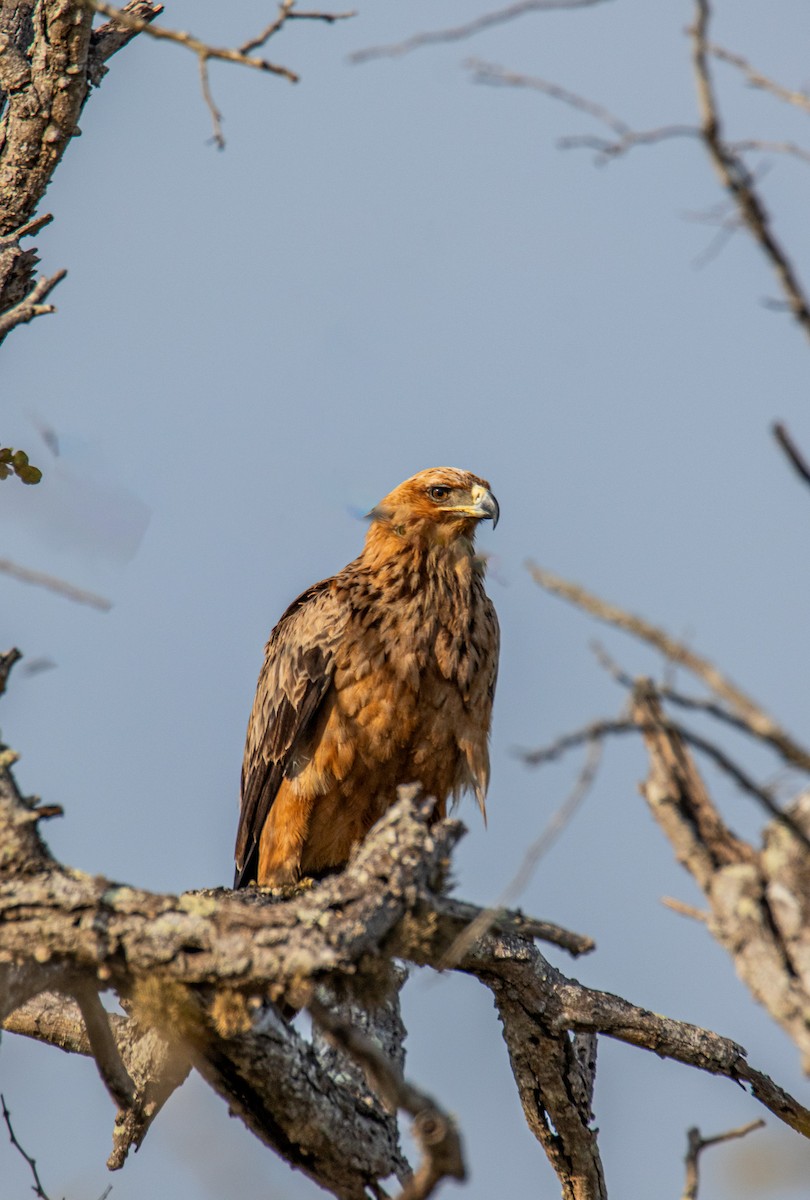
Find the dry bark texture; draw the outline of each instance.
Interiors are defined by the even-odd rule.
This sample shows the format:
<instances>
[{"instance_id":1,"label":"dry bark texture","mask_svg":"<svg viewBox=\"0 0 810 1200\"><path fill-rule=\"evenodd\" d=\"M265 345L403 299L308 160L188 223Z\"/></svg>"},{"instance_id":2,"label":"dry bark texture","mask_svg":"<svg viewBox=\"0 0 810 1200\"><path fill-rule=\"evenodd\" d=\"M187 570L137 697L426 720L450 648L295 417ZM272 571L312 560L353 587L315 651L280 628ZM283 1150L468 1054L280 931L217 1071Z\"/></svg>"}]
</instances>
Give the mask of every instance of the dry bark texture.
<instances>
[{"instance_id":1,"label":"dry bark texture","mask_svg":"<svg viewBox=\"0 0 810 1200\"><path fill-rule=\"evenodd\" d=\"M631 678L600 651L601 662L631 694L630 714L617 720L597 721L525 756L534 764L548 761L574 746L627 731L643 737L650 760L650 772L640 790L680 863L689 871L708 900L708 912L702 914L685 905L673 905L702 920L731 957L741 980L797 1045L805 1072L810 1073L810 791L800 790L789 805L781 809L769 787L757 783L722 744L675 721L669 710L674 706L713 721L721 734L733 730L777 755L783 767L806 776L810 771L810 750L709 661L648 622L547 571L532 566L532 574L541 587L656 648L672 663L683 667L709 689L709 697L688 696L671 685ZM731 831L697 768L693 750L704 755L768 813L759 848Z\"/></svg>"},{"instance_id":2,"label":"dry bark texture","mask_svg":"<svg viewBox=\"0 0 810 1200\"><path fill-rule=\"evenodd\" d=\"M460 954L458 938L482 910L444 895L451 851L464 829L456 820L430 825L431 804L405 790L342 873L289 898L223 889L177 896L150 893L71 870L54 861L38 833L38 822L53 810L35 808L20 796L11 773L12 753L0 755L0 1011L6 1029L93 1058L118 1109L109 1166L121 1167L131 1146L139 1144L167 1098L193 1067L262 1141L337 1197L356 1200L383 1195L382 1181L396 1176L407 1200L429 1196L445 1177L465 1177L461 1135L449 1113L403 1075L403 1032L397 1003L402 961L435 966L447 962L486 985L493 994L526 1118L557 1173L564 1198L598 1200L607 1195L591 1108L599 1033L746 1084L760 1102L804 1136L810 1135L810 1113L749 1064L741 1047L716 1034L651 1013L615 996L584 987L552 966L535 945L540 937L576 955L592 947L589 939L515 913L499 913ZM399 1146L397 1110L410 1115L422 1159L412 1173ZM292 1009L308 1007L318 1032L310 1042L286 1019ZM114 990L129 1016L108 1017L97 998L103 990Z\"/></svg>"},{"instance_id":3,"label":"dry bark texture","mask_svg":"<svg viewBox=\"0 0 810 1200\"><path fill-rule=\"evenodd\" d=\"M32 219L70 140L81 133L77 122L93 85L98 85L107 69L104 63L136 34L111 20L93 31L93 9L79 0L0 0L0 341L12 328L54 309L43 301L63 277L63 270L35 284L36 250L20 246L23 238L33 236L51 217ZM123 10L148 22L162 9L146 0L130 0Z\"/></svg>"},{"instance_id":4,"label":"dry bark texture","mask_svg":"<svg viewBox=\"0 0 810 1200\"><path fill-rule=\"evenodd\" d=\"M641 790L653 814L672 845L678 859L690 872L710 903L706 926L732 957L738 973L754 995L794 1041L801 1054L804 1070L810 1073L810 857L793 830L778 820L766 825L760 851L736 836L727 826L712 801L690 753L681 736L669 726L652 685L641 682L635 692L634 719L645 728L644 738L650 757L650 773ZM810 835L810 793L800 794L786 813L799 828Z\"/></svg>"}]
</instances>

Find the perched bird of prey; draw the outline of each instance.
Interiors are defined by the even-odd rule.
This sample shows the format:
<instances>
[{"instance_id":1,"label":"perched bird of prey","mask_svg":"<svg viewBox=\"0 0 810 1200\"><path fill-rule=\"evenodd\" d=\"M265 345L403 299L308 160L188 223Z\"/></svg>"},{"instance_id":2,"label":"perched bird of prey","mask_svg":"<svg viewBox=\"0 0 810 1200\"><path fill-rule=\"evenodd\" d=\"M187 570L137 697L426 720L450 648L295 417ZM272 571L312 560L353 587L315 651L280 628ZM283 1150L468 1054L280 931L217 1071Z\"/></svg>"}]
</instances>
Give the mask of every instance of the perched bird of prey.
<instances>
[{"instance_id":1,"label":"perched bird of prey","mask_svg":"<svg viewBox=\"0 0 810 1200\"><path fill-rule=\"evenodd\" d=\"M363 552L339 573L310 587L292 603L270 635L248 726L242 774L240 819L236 843L236 888L252 882L276 886L338 870L395 798L398 785L415 782L437 801L436 819L444 815L448 800L471 788L483 812L489 776L488 738L498 662L499 634L496 614L483 586L484 565L474 552L475 530L481 519L498 520L499 507L486 480L460 469L441 467L420 472L391 491L372 512Z\"/></svg>"}]
</instances>

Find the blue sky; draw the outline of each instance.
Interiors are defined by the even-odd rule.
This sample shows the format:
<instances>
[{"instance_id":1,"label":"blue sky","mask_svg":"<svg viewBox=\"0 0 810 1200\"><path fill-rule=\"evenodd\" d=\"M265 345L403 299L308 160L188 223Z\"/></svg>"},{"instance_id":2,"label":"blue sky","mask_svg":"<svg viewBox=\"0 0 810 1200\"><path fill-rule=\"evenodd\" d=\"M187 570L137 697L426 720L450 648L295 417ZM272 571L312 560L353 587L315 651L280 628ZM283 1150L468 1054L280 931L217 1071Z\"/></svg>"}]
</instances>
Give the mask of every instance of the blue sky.
<instances>
[{"instance_id":1,"label":"blue sky","mask_svg":"<svg viewBox=\"0 0 810 1200\"><path fill-rule=\"evenodd\" d=\"M708 264L696 266L716 232L703 218L724 202L702 148L690 139L663 142L599 169L588 152L557 149L559 136L603 132L591 119L535 93L474 85L463 61L472 56L547 78L598 101L639 129L696 119L685 29L691 7L621 0L578 11L535 14L467 42L351 66L351 51L467 19L484 6L379 0L348 23L291 26L272 54L303 74L300 85L214 64L210 72L228 148L214 149L192 55L142 39L116 58L42 206L57 219L36 238L45 271L70 270L54 297L60 311L14 333L3 349L4 444L25 446L46 475L38 489L3 484L3 555L109 596L106 615L2 577L2 642L56 666L28 676L18 667L2 710L3 738L20 752L19 782L67 812L46 830L55 854L76 867L167 892L229 882L244 731L266 635L291 598L357 554L364 511L403 478L429 465L458 465L489 478L502 506L500 527L482 532L503 633L487 832L470 802L461 811L470 828L457 860L458 894L484 904L498 896L575 779L578 761L529 772L513 753L620 707L623 698L595 664L587 643L598 636L630 672L657 671L655 657L539 592L523 565L531 557L688 638L800 735L806 726L807 495L785 465L767 431L778 417L810 448L806 341L786 316L762 306L777 290L759 251L738 231ZM646 765L638 745L609 746L597 786L520 899L527 911L594 935L599 951L566 971L637 1002L735 1037L759 1066L808 1101L794 1048L753 1003L706 932L661 906L662 894L698 901L636 793ZM468 1142L470 1200L556 1190L541 1150L524 1126L490 996L468 980L417 976L406 991L410 1073L457 1113ZM679 1195L686 1128L717 1132L761 1115L738 1088L624 1047L602 1043L596 1102L608 1183L616 1196ZM114 1185L114 1200L172 1191L178 1200L225 1200L231 1193L305 1200L317 1190L257 1145L197 1080L179 1092ZM0 1052L4 1093L50 1193L88 1200L105 1188L112 1110L92 1066L6 1036ZM809 1150L771 1118L764 1133L704 1156L705 1195L794 1200L810 1167ZM810 12L795 0L770 8L739 0L719 6L713 36L792 87L805 85ZM801 115L715 68L731 136L803 140ZM763 185L783 239L806 269L807 166L771 155ZM264 4L169 3L165 23L235 45L268 20ZM758 812L708 772L729 821L756 837ZM9 1195L27 1194L25 1165L0 1144ZM776 765L741 747L748 765L766 779ZM37 429L55 429L62 452L54 461Z\"/></svg>"}]
</instances>

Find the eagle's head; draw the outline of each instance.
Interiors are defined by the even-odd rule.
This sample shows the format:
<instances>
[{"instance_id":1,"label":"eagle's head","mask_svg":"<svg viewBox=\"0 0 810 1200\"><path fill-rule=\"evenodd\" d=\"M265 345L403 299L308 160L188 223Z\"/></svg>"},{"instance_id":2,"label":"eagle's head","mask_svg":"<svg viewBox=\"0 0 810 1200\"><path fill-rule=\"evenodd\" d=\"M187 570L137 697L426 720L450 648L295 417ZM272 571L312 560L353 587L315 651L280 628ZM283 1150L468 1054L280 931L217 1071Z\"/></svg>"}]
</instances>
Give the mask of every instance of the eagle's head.
<instances>
[{"instance_id":1,"label":"eagle's head","mask_svg":"<svg viewBox=\"0 0 810 1200\"><path fill-rule=\"evenodd\" d=\"M499 518L499 507L487 481L470 472L450 467L439 467L422 471L402 483L381 500L369 515L372 521L371 537L376 528L412 543L448 545L462 538L472 542L478 521L489 519L496 525Z\"/></svg>"}]
</instances>

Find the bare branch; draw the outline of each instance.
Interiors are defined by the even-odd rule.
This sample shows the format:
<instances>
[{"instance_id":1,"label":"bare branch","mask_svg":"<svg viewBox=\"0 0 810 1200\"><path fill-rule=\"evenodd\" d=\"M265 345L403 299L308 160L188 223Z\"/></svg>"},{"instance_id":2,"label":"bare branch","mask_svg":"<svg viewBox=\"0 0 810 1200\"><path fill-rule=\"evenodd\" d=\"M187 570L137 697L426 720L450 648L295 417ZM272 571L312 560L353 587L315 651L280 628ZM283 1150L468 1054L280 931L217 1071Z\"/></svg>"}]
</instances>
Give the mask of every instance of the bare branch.
<instances>
[{"instance_id":1,"label":"bare branch","mask_svg":"<svg viewBox=\"0 0 810 1200\"><path fill-rule=\"evenodd\" d=\"M732 957L738 972L753 994L788 1033L810 1066L810 959L807 952L807 931L810 926L810 903L807 886L808 856L804 845L776 823L766 828L763 849L758 852L730 832L717 812L684 741L673 728L660 720L660 705L652 688L640 684L635 693L634 719L644 728L644 738L650 758L650 772L641 790L653 815L671 844L678 860L690 871L709 902L708 929ZM793 824L810 833L810 795L803 795L789 810Z\"/></svg>"},{"instance_id":2,"label":"bare branch","mask_svg":"<svg viewBox=\"0 0 810 1200\"><path fill-rule=\"evenodd\" d=\"M8 651L0 654L0 696L5 692L9 675L12 668L22 657L22 653L17 648L13 648Z\"/></svg>"},{"instance_id":3,"label":"bare branch","mask_svg":"<svg viewBox=\"0 0 810 1200\"><path fill-rule=\"evenodd\" d=\"M32 810L21 800L9 772L0 770L0 958L18 972L11 1010L41 992L107 985L129 999L139 1022L178 1042L184 1054L258 1137L343 1200L362 1200L402 1164L389 1114L348 1076L329 1073L314 1049L282 1017L273 1000L306 1007L321 986L370 1008L391 986L391 958L438 966L473 909L456 907L441 894L450 851L463 830L455 820L431 824L432 805L417 808L405 793L374 828L345 871L294 897L269 899L255 889L235 894L224 889L178 897L156 895L61 869L34 835ZM805 1135L810 1134L810 1113L746 1062L742 1048L716 1034L657 1015L610 994L586 988L556 971L533 944L535 922L509 914L471 945L456 968L490 986L496 999L527 1120L563 1181L575 1178L568 1194L577 1200L603 1200L606 1192L590 1105L595 1067L592 1036L600 1033L750 1085L759 1101ZM427 1150L425 1168L414 1179L425 1195L436 1174ZM447 1137L446 1127L428 1124L420 1134ZM118 1021L112 1030L120 1049Z\"/></svg>"},{"instance_id":4,"label":"bare branch","mask_svg":"<svg viewBox=\"0 0 810 1200\"><path fill-rule=\"evenodd\" d=\"M112 1033L108 1016L103 1007L96 988L80 982L72 990L83 1019L91 1052L105 1086L118 1107L125 1110L134 1106L136 1097L135 1087L125 1067Z\"/></svg>"},{"instance_id":5,"label":"bare branch","mask_svg":"<svg viewBox=\"0 0 810 1200\"><path fill-rule=\"evenodd\" d=\"M422 1164L405 1185L398 1200L427 1200L442 1180L449 1177L463 1181L467 1178L459 1132L453 1118L438 1106L435 1100L406 1080L398 1066L382 1052L377 1043L317 1001L311 1000L309 1006L310 1014L332 1040L355 1059L363 1068L373 1088L391 1108L405 1110L413 1119L413 1134L422 1153Z\"/></svg>"},{"instance_id":6,"label":"bare branch","mask_svg":"<svg viewBox=\"0 0 810 1200\"><path fill-rule=\"evenodd\" d=\"M349 55L349 61L359 63L382 57L398 57L427 45L461 41L487 29L522 17L531 12L589 7L604 0L521 0L502 9L492 11L459 26L419 33L397 43L366 48Z\"/></svg>"},{"instance_id":7,"label":"bare branch","mask_svg":"<svg viewBox=\"0 0 810 1200\"><path fill-rule=\"evenodd\" d=\"M730 711L715 701L686 695L667 684L655 681L654 688L658 700L665 701L687 710L707 715L761 743L763 739L757 730L753 729L747 720ZM630 676L615 663L599 643L594 642L590 645L600 664L616 682L629 691L633 692L641 680ZM700 739L682 726L677 726L678 733L698 749L705 749ZM732 771L728 771L726 762L721 762L717 746L707 751L721 768L733 775L740 770L736 765ZM763 792L770 796L770 788L762 788ZM743 790L750 790L746 784ZM766 745L773 749L769 741Z\"/></svg>"},{"instance_id":8,"label":"bare branch","mask_svg":"<svg viewBox=\"0 0 810 1200\"><path fill-rule=\"evenodd\" d=\"M699 909L676 898L666 896L661 898L661 903L671 910L700 923L707 923L709 919L709 914L704 910Z\"/></svg>"},{"instance_id":9,"label":"bare branch","mask_svg":"<svg viewBox=\"0 0 810 1200\"><path fill-rule=\"evenodd\" d=\"M810 305L791 262L773 233L769 215L756 190L750 173L742 160L723 139L719 113L708 65L709 46L707 32L711 9L708 0L696 0L696 18L689 32L692 39L692 56L700 113L703 140L720 181L732 196L744 222L770 262L793 315L810 338Z\"/></svg>"},{"instance_id":10,"label":"bare branch","mask_svg":"<svg viewBox=\"0 0 810 1200\"><path fill-rule=\"evenodd\" d=\"M253 69L278 75L296 83L299 77L290 69L253 56L233 48L215 47L189 33L153 25L129 12L114 7L99 0L81 0L85 6L109 18L118 25L135 33L142 32L157 40L166 40L185 47L199 58L210 59L233 63Z\"/></svg>"},{"instance_id":11,"label":"bare branch","mask_svg":"<svg viewBox=\"0 0 810 1200\"><path fill-rule=\"evenodd\" d=\"M794 142L786 141L772 141L761 139L745 139L727 143L729 148L735 154L755 153L772 154L782 154L794 157L810 165L810 151Z\"/></svg>"},{"instance_id":12,"label":"bare branch","mask_svg":"<svg viewBox=\"0 0 810 1200\"><path fill-rule=\"evenodd\" d=\"M555 924L527 916L520 911L498 910L488 924L488 929L543 941L561 948L575 958L595 950L595 941L589 936L572 932ZM438 920L449 942L456 942L483 912L478 906L447 896L440 896L432 901L432 919Z\"/></svg>"},{"instance_id":13,"label":"bare branch","mask_svg":"<svg viewBox=\"0 0 810 1200\"><path fill-rule=\"evenodd\" d=\"M706 50L719 60L731 65L744 73L749 83L753 87L767 91L781 100L810 112L810 95L805 91L798 91L789 89L767 77L754 67L742 56L733 53L715 43L706 42Z\"/></svg>"},{"instance_id":14,"label":"bare branch","mask_svg":"<svg viewBox=\"0 0 810 1200\"><path fill-rule=\"evenodd\" d=\"M636 131L604 106L549 80L510 71L496 64L470 59L464 65L473 72L473 81L477 83L526 89L537 91L593 118L611 130L616 136L613 140L589 135L576 135L558 139L559 148L588 148L597 152L597 161L600 165L631 150L638 145L652 144L672 138L701 136L696 126L680 125L664 126L644 131Z\"/></svg>"},{"instance_id":15,"label":"bare branch","mask_svg":"<svg viewBox=\"0 0 810 1200\"><path fill-rule=\"evenodd\" d=\"M553 761L568 751L581 745L615 735L637 732L644 734L653 732L660 727L676 735L685 742L711 759L741 790L750 795L776 820L783 824L809 852L810 838L789 813L780 808L767 788L759 785L727 753L714 743L671 719L662 716L650 723L629 719L599 721L563 735L548 746L520 753L524 762L534 766ZM657 690L650 680L638 680L636 686L648 687L657 698Z\"/></svg>"},{"instance_id":16,"label":"bare branch","mask_svg":"<svg viewBox=\"0 0 810 1200\"><path fill-rule=\"evenodd\" d=\"M696 653L661 629L640 617L605 601L583 588L529 562L528 566L533 578L542 588L580 607L598 619L615 626L652 645L673 662L685 667L704 681L706 685L736 711L755 735L773 747L789 764L810 771L810 752L789 735L754 701L707 659Z\"/></svg>"},{"instance_id":17,"label":"bare branch","mask_svg":"<svg viewBox=\"0 0 810 1200\"><path fill-rule=\"evenodd\" d=\"M799 475L804 481L810 484L810 468L802 454L791 437L784 423L775 423L772 427L772 432L776 440Z\"/></svg>"},{"instance_id":18,"label":"bare branch","mask_svg":"<svg viewBox=\"0 0 810 1200\"><path fill-rule=\"evenodd\" d=\"M273 36L280 31L286 22L290 20L299 20L322 21L329 24L355 17L358 13L354 10L338 13L315 11L299 12L294 9L295 0L283 0L279 7L279 15L271 22L265 28L258 36L245 42L239 47L239 51L244 54L249 54L262 46Z\"/></svg>"},{"instance_id":19,"label":"bare branch","mask_svg":"<svg viewBox=\"0 0 810 1200\"><path fill-rule=\"evenodd\" d=\"M249 40L240 48L217 47L205 42L189 33L151 24L156 12L143 19L131 4L120 10L100 0L81 0L85 7L108 17L116 29L129 31L130 35L144 33L155 39L168 41L186 48L197 57L202 95L211 117L214 143L221 149L225 145L221 122L221 114L213 99L210 86L208 63L213 60L231 63L282 77L293 83L299 82L299 76L289 68L255 56L251 52L263 45L291 19L315 20L330 23L353 16L352 12L340 13L312 12L298 13L294 11L294 0L283 0L279 7L279 15L257 38Z\"/></svg>"},{"instance_id":20,"label":"bare branch","mask_svg":"<svg viewBox=\"0 0 810 1200\"><path fill-rule=\"evenodd\" d=\"M687 1136L687 1153L685 1158L686 1172L686 1177L682 1200L697 1200L699 1181L698 1162L700 1154L705 1148L734 1139L742 1138L751 1132L765 1126L765 1122L759 1119L739 1128L730 1130L704 1139L696 1126L689 1129Z\"/></svg>"},{"instance_id":21,"label":"bare branch","mask_svg":"<svg viewBox=\"0 0 810 1200\"><path fill-rule=\"evenodd\" d=\"M107 1019L121 1057L141 1099L141 1103L118 1111L113 1132L114 1147L107 1163L110 1170L122 1168L131 1146L140 1146L151 1124L169 1097L184 1081L190 1070L189 1059L176 1044L166 1041L156 1030L142 1027L134 1018L108 1014ZM54 993L43 993L16 1010L3 1022L3 1029L55 1046L67 1052L88 1056L93 1055L82 1015L76 1003Z\"/></svg>"},{"instance_id":22,"label":"bare branch","mask_svg":"<svg viewBox=\"0 0 810 1200\"><path fill-rule=\"evenodd\" d=\"M440 969L449 969L456 965L472 945L507 913L507 908L522 892L528 884L538 864L571 820L593 784L601 758L601 743L597 737L589 742L585 763L572 790L536 840L529 846L514 877L504 890L495 905L484 910L461 932L440 964Z\"/></svg>"},{"instance_id":23,"label":"bare branch","mask_svg":"<svg viewBox=\"0 0 810 1200\"><path fill-rule=\"evenodd\" d=\"M22 582L37 586L43 587L78 603L84 604L108 612L112 607L112 602L107 599L89 591L82 589L51 575L21 566L7 559L0 559L0 573L4 573Z\"/></svg>"},{"instance_id":24,"label":"bare branch","mask_svg":"<svg viewBox=\"0 0 810 1200\"><path fill-rule=\"evenodd\" d=\"M0 341L16 326L27 323L39 316L51 314L57 311L52 304L43 303L58 284L66 277L67 271L63 269L48 278L42 276L24 299L0 315Z\"/></svg>"},{"instance_id":25,"label":"bare branch","mask_svg":"<svg viewBox=\"0 0 810 1200\"><path fill-rule=\"evenodd\" d=\"M98 86L107 72L106 62L116 53L123 48L140 32L132 27L127 27L113 19L92 30L88 58L88 76L93 86ZM148 23L153 20L163 12L164 6L159 3L153 3L149 0L128 0L121 10L125 15L134 17Z\"/></svg>"},{"instance_id":26,"label":"bare branch","mask_svg":"<svg viewBox=\"0 0 810 1200\"><path fill-rule=\"evenodd\" d=\"M0 1093L0 1104L2 1108L2 1116L7 1128L12 1146L17 1149L30 1168L34 1181L32 1188L35 1195L41 1200L50 1200L41 1183L38 1173L35 1159L27 1154L17 1139L11 1123L11 1115L6 1105L4 1096Z\"/></svg>"}]
</instances>

